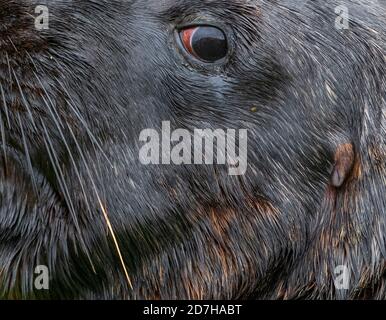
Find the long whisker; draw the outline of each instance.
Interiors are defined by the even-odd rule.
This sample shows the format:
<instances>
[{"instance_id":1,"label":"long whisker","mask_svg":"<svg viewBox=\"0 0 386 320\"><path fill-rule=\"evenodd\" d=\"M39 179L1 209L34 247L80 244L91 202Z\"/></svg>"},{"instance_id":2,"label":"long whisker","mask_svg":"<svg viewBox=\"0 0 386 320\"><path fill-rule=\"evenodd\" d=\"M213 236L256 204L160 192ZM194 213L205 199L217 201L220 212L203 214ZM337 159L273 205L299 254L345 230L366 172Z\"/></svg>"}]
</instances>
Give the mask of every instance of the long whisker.
<instances>
[{"instance_id":1,"label":"long whisker","mask_svg":"<svg viewBox=\"0 0 386 320\"><path fill-rule=\"evenodd\" d=\"M88 201L82 180L78 169L72 153L70 149L69 145L64 135L60 125L57 119L61 119L60 118L57 112L54 107L51 99L50 98L48 93L42 84L38 76L35 71L34 74L40 85L42 87L45 94L48 100L48 102L42 95L42 98L45 104L48 108L49 113L57 128L70 158L71 163L74 167L75 173L80 183L81 188L84 195L86 199L86 205L89 212L91 212L90 206Z\"/></svg>"},{"instance_id":2,"label":"long whisker","mask_svg":"<svg viewBox=\"0 0 386 320\"><path fill-rule=\"evenodd\" d=\"M1 141L3 150L4 160L4 165L6 169L7 167L7 153L5 131L3 119L0 111L0 125Z\"/></svg>"},{"instance_id":3,"label":"long whisker","mask_svg":"<svg viewBox=\"0 0 386 320\"><path fill-rule=\"evenodd\" d=\"M7 37L10 42L17 53L19 52L19 51L10 37L9 35L8 37Z\"/></svg>"},{"instance_id":4,"label":"long whisker","mask_svg":"<svg viewBox=\"0 0 386 320\"><path fill-rule=\"evenodd\" d=\"M36 125L32 114L31 108L24 94L17 76L14 70L12 70L14 77L15 80L17 85L22 99L25 107L26 109L32 124L35 129L36 129Z\"/></svg>"},{"instance_id":5,"label":"long whisker","mask_svg":"<svg viewBox=\"0 0 386 320\"><path fill-rule=\"evenodd\" d=\"M45 125L43 121L40 122L44 130L45 135L46 139L43 139L45 144L52 164L56 175L59 181L58 181L60 185L67 203L76 228L79 232L80 229L77 217L75 211L74 206L70 197L67 185L64 178L64 175L61 168L54 148L51 140L49 136ZM23 142L29 168L31 170L31 174L33 174L31 159L29 155L28 148L24 131L21 121L19 113L17 115L22 134ZM19 90L26 108L32 121L36 127L31 110L30 111L29 105L22 91L21 87L14 71L13 72L19 88ZM47 145L47 141L49 142L49 146ZM35 187L36 189L36 182Z\"/></svg>"},{"instance_id":6,"label":"long whisker","mask_svg":"<svg viewBox=\"0 0 386 320\"><path fill-rule=\"evenodd\" d=\"M56 176L58 178L58 182L65 198L66 202L69 207L69 210L74 222L76 230L79 232L80 228L77 217L75 212L74 205L71 199L64 175L62 170L55 150L53 146L52 141L49 135L46 127L43 121L40 122L44 130L45 139L43 139L46 148L48 153L49 158Z\"/></svg>"},{"instance_id":7,"label":"long whisker","mask_svg":"<svg viewBox=\"0 0 386 320\"><path fill-rule=\"evenodd\" d=\"M125 274L126 279L128 284L131 289L133 288L132 283L127 270L120 248L119 244L115 235L115 233L105 207L104 207L97 188L86 160L75 136L69 125L68 127L69 131L70 131L82 159L91 182L100 207L109 230L112 236L115 247ZM95 137L89 129L87 124L79 112L74 106L75 104L67 90L60 81L58 81L61 87L67 95L71 101L71 102L66 99L67 104L72 110L82 124L86 130L89 136L93 141L101 152L104 158L107 160L112 168L113 166L104 151ZM55 60L59 66L59 64L55 58Z\"/></svg>"},{"instance_id":8,"label":"long whisker","mask_svg":"<svg viewBox=\"0 0 386 320\"><path fill-rule=\"evenodd\" d=\"M70 126L66 123L69 130L79 152L83 162L86 168L87 172L100 206L107 225L110 232L111 232L114 243L128 283L132 289L132 284L125 264L123 258L119 245L117 240L111 223L106 210L102 204L99 194L89 168L86 161L82 151L74 134ZM86 204L89 210L91 211L90 207L88 203L88 197L86 196L82 181L74 159L71 151L58 122L54 114L55 111L56 116L59 117L53 106L52 100L50 98L45 88L42 84L39 78L34 71L35 76L39 82L49 102L45 101L51 116L54 121L64 143L68 153L69 153L71 161L74 167L86 200ZM79 119L84 121L80 121L87 129L87 125L78 112L71 106L72 109L76 114ZM29 54L29 56L37 71L37 67L33 60ZM103 150L98 143L95 138L94 139L94 143L95 141L101 150ZM95 137L92 134L88 129L88 131L91 137ZM108 157L105 155L106 159Z\"/></svg>"},{"instance_id":9,"label":"long whisker","mask_svg":"<svg viewBox=\"0 0 386 320\"><path fill-rule=\"evenodd\" d=\"M79 111L77 111L72 103L66 99L66 102L67 104L71 109L77 117L82 124L83 126L86 130L89 136L93 142L97 147L107 162L111 167L112 168L114 167L110 160L107 156L105 152L98 141L95 136L90 130L87 124L83 118L80 114ZM61 87L65 90L62 84L60 82ZM67 93L66 93L67 95L69 94ZM72 100L71 97L70 100Z\"/></svg>"},{"instance_id":10,"label":"long whisker","mask_svg":"<svg viewBox=\"0 0 386 320\"><path fill-rule=\"evenodd\" d=\"M38 191L34 172L32 164L27 141L22 122L19 113L17 113L17 117L22 136L22 140L25 154L29 171L33 185L33 187L36 194Z\"/></svg>"},{"instance_id":11,"label":"long whisker","mask_svg":"<svg viewBox=\"0 0 386 320\"><path fill-rule=\"evenodd\" d=\"M10 60L7 52L5 53L7 62L8 69L9 81L9 85L11 89L12 79L12 75L11 68L12 70Z\"/></svg>"},{"instance_id":12,"label":"long whisker","mask_svg":"<svg viewBox=\"0 0 386 320\"><path fill-rule=\"evenodd\" d=\"M131 289L133 288L131 280L128 273L127 268L123 259L119 244L115 235L115 233L108 215L106 210L99 195L99 193L92 176L91 171L89 167L82 151L72 130L70 126L68 126L68 128L76 144L85 167L90 180L94 191L101 209L108 228L112 236L116 250L120 260L123 269L125 274L126 278L128 284Z\"/></svg>"},{"instance_id":13,"label":"long whisker","mask_svg":"<svg viewBox=\"0 0 386 320\"><path fill-rule=\"evenodd\" d=\"M46 138L43 139L52 165L60 187L62 191L67 204L75 226L75 228L79 234L82 235L75 210L69 194L68 188L64 178L64 176L50 138L47 131L45 124L41 121L42 126L44 130ZM14 70L12 69L7 54L7 58L10 76L12 82L12 73L15 79L24 105L27 111L32 124L35 130L37 129L29 103L24 94L19 81ZM37 192L36 180L35 180L31 158L29 153L27 141L19 113L17 113L19 124L21 130L24 148L31 176L32 176L33 184L35 191ZM95 268L91 260L90 254L82 236L81 236L80 241L86 251L86 254L91 264L93 270L95 273ZM1 88L2 99L5 105L6 115L8 115L8 111L3 88ZM43 101L50 111L52 111L46 100L43 97ZM17 49L14 45L11 39L9 39L14 47L17 52ZM29 57L31 57L28 52L26 52ZM68 149L68 146L66 142L65 143ZM48 145L46 140L50 143ZM63 138L62 131L61 133ZM54 115L53 118L55 120ZM71 158L72 154L70 154Z\"/></svg>"},{"instance_id":14,"label":"long whisker","mask_svg":"<svg viewBox=\"0 0 386 320\"><path fill-rule=\"evenodd\" d=\"M8 54L7 56L7 60L10 72L11 82L12 84L12 74L18 87L20 93L25 107L27 111L34 129L36 129L36 125L31 111L31 108L24 94L17 76L14 70L12 68L12 73L11 72L10 61L9 63ZM8 35L8 40L9 40L16 51L17 52L19 52L17 48L11 38Z\"/></svg>"},{"instance_id":15,"label":"long whisker","mask_svg":"<svg viewBox=\"0 0 386 320\"><path fill-rule=\"evenodd\" d=\"M126 279L130 288L133 289L132 283L127 270L117 239L115 235L114 230L110 221L107 211L98 195L97 196L99 204L99 205L102 211L108 227L113 239L115 247L125 274Z\"/></svg>"},{"instance_id":16,"label":"long whisker","mask_svg":"<svg viewBox=\"0 0 386 320\"><path fill-rule=\"evenodd\" d=\"M0 87L1 97L3 102L4 110L8 126L9 127L11 127L9 114L7 102L5 97L5 93L3 87L0 82Z\"/></svg>"},{"instance_id":17,"label":"long whisker","mask_svg":"<svg viewBox=\"0 0 386 320\"><path fill-rule=\"evenodd\" d=\"M1 115L1 110L0 112L0 127L1 133L2 143L4 158L4 162L5 170L7 167L7 160L8 162L7 155L6 137L5 132L5 125ZM0 82L0 87L1 99L3 103L3 106L6 119L9 128L10 126L10 121L9 116L7 103L3 87Z\"/></svg>"},{"instance_id":18,"label":"long whisker","mask_svg":"<svg viewBox=\"0 0 386 320\"><path fill-rule=\"evenodd\" d=\"M89 167L82 150L74 133L69 125L65 122L74 142L86 169L87 174L90 180L98 202L109 230L112 236L113 241L123 269L124 271L127 282L130 288L133 288L117 239L106 209L103 204ZM64 143L73 165L76 168L76 165L68 144L66 140L55 115L59 118L59 117L47 92L36 73L34 72L35 76L43 89L48 101L43 98L44 101L47 106L51 116L59 132ZM89 136L97 147L101 150L103 155L111 166L112 165L109 159L108 159L99 143L88 127L87 124L75 107L66 99L66 101L69 106L86 130ZM58 177L62 177L63 173L60 168L59 164L45 125L42 123L49 146L45 140L47 150L51 149L49 156L57 172L56 174ZM76 173L81 184L86 200L87 199L80 176L79 171L76 169ZM72 99L65 87L58 81L60 85L69 98ZM65 189L65 193L69 198L69 193L65 184L65 181L62 181L62 185ZM38 69L31 56L28 54L29 57L37 72Z\"/></svg>"},{"instance_id":19,"label":"long whisker","mask_svg":"<svg viewBox=\"0 0 386 320\"><path fill-rule=\"evenodd\" d=\"M54 123L58 130L65 147L70 158L70 160L81 187L84 196L86 200L86 206L89 213L91 213L91 209L85 190L84 185L79 172L78 168L76 164L72 153L58 121L60 118L53 105L48 93L42 83L36 72L34 74L49 101L48 101L42 96L44 102ZM86 250L86 254L90 262L94 272L96 272L95 268L92 261L91 256L82 236L81 241L83 245ZM78 224L76 227L78 233L81 235L81 230Z\"/></svg>"},{"instance_id":20,"label":"long whisker","mask_svg":"<svg viewBox=\"0 0 386 320\"><path fill-rule=\"evenodd\" d=\"M87 123L75 106L76 104L73 100L72 96L69 93L66 87L59 81L57 81L60 86L64 92L70 100L66 99L66 104L70 107L72 112L74 113L85 129L87 133L92 141L97 147L105 159L112 168L114 167L110 160L105 153L98 140L95 136L91 131L88 126ZM54 60L57 64L58 68L62 70L62 69L58 61L54 58L53 57Z\"/></svg>"}]
</instances>

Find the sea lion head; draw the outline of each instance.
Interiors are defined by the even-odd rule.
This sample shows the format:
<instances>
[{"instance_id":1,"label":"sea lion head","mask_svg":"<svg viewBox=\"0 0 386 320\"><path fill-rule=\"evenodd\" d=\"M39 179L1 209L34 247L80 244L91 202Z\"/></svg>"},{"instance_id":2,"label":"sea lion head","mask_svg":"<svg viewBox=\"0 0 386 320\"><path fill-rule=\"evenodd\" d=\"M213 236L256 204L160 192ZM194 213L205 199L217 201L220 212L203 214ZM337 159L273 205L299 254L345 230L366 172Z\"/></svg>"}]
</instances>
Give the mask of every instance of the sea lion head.
<instances>
[{"instance_id":1,"label":"sea lion head","mask_svg":"<svg viewBox=\"0 0 386 320\"><path fill-rule=\"evenodd\" d=\"M349 28L339 28L335 20L340 14L337 1L303 1L298 5L291 1L176 1L15 1L0 1L0 43L1 137L0 240L1 291L3 297L82 298L192 298L201 299L325 297L381 297L384 293L381 277L384 271L385 179L385 44L381 5L364 6L363 2L345 1L350 13ZM238 164L231 161L219 162L220 152L215 153L212 163L195 163L194 133L198 130L221 133L238 150L246 142ZM34 269L45 264L50 273L50 290L36 290ZM340 265L351 274L344 290L337 289L335 272ZM160 162L144 164L142 149L150 144L160 149L145 149ZM173 150L181 162L171 161ZM246 163L244 170L229 173ZM223 151L228 157L231 144ZM216 136L214 147L222 141ZM181 149L173 149L179 142Z\"/></svg>"}]
</instances>

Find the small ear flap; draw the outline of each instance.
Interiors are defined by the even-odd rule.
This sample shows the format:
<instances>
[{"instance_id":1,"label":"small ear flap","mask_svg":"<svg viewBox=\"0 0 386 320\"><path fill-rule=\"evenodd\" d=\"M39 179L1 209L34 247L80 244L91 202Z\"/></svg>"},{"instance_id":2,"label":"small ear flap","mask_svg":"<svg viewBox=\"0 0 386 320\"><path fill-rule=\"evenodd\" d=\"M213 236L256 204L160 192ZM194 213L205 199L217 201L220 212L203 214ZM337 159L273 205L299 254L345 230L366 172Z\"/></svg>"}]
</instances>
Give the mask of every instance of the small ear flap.
<instances>
[{"instance_id":1,"label":"small ear flap","mask_svg":"<svg viewBox=\"0 0 386 320\"><path fill-rule=\"evenodd\" d=\"M350 174L353 169L355 161L355 153L353 144L349 143L345 143L347 144L342 144L338 146L336 150L334 159L335 161L330 180L331 185L335 187L341 187L350 175Z\"/></svg>"}]
</instances>

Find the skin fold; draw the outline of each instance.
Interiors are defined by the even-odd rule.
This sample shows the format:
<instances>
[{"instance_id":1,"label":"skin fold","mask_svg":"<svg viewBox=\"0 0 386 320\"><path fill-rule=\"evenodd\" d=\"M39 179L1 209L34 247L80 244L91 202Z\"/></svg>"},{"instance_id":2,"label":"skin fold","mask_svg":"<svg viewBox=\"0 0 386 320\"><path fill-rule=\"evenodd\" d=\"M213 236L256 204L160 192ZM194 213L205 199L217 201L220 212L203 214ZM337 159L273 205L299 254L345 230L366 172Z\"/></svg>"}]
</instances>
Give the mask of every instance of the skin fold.
<instances>
[{"instance_id":1,"label":"skin fold","mask_svg":"<svg viewBox=\"0 0 386 320\"><path fill-rule=\"evenodd\" d=\"M353 0L340 1L208 0L87 0L0 0L0 297L6 299L347 299L386 298L385 266L386 248L386 19L385 1ZM160 131L162 121L170 121L172 128L196 129L248 129L248 168L245 175L229 176L227 165L144 165L139 162L140 132L148 127ZM176 41L178 27L196 23L219 26L228 36L229 52L222 62L210 64L191 59ZM50 274L49 290L36 290L34 269L39 265L47 266ZM38 30L33 26L37 4L49 7L49 29ZM347 289L337 289L334 283L336 266L345 265L350 275ZM337 29L335 8L343 3L349 10L349 29Z\"/></svg>"}]
</instances>

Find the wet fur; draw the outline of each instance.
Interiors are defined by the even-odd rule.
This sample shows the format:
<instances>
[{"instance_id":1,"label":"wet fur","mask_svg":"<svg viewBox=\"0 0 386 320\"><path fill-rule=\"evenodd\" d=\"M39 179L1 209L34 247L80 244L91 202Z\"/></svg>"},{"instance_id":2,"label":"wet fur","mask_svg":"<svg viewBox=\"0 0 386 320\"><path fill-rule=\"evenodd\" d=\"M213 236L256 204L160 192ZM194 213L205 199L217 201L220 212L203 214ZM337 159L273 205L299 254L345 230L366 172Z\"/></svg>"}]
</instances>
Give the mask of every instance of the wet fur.
<instances>
[{"instance_id":1,"label":"wet fur","mask_svg":"<svg viewBox=\"0 0 386 320\"><path fill-rule=\"evenodd\" d=\"M5 298L96 298L100 299L249 298L385 298L386 220L386 122L385 5L383 1L346 1L352 20L349 30L336 30L334 26L336 1L231 1L227 0L105 1L46 1L51 13L49 30L37 32L30 15L38 1L0 0L0 83L1 87L0 254L0 297ZM226 166L142 166L138 160L140 130L159 127L168 119L175 128L243 128L249 130L248 171L244 177L228 177ZM189 62L178 51L172 38L175 26L198 18L232 26L233 51L227 65L212 67ZM355 155L352 166L343 166L344 182L335 187L331 179L342 146L351 145ZM41 264L49 266L51 280L49 291L33 290L34 268ZM334 290L334 268L345 263L352 272L349 290ZM106 209L119 243L132 285L128 283L101 209Z\"/></svg>"}]
</instances>

